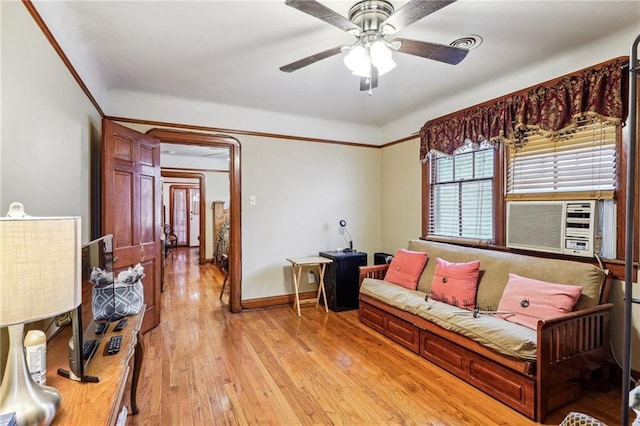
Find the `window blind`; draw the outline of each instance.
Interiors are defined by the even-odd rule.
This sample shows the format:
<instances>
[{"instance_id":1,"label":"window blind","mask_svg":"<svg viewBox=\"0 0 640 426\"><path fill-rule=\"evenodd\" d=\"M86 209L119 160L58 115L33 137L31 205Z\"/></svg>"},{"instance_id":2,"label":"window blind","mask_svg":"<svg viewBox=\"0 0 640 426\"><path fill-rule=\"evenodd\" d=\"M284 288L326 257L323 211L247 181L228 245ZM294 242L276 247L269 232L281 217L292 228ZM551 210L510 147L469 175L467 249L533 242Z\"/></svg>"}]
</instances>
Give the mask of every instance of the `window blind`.
<instances>
[{"instance_id":1,"label":"window blind","mask_svg":"<svg viewBox=\"0 0 640 426\"><path fill-rule=\"evenodd\" d=\"M430 215L428 223L428 235L467 238L487 240L493 240L493 167L494 149L483 149L482 150L461 153L450 156L435 154L430 154Z\"/></svg>"},{"instance_id":2,"label":"window blind","mask_svg":"<svg viewBox=\"0 0 640 426\"><path fill-rule=\"evenodd\" d=\"M611 198L616 187L616 146L617 126L608 122L588 119L582 121L571 133L555 138L549 138L530 131L525 135L525 144L520 147L511 145L508 150L508 160L506 188L507 195L524 194L589 191L599 193L594 198Z\"/></svg>"}]
</instances>

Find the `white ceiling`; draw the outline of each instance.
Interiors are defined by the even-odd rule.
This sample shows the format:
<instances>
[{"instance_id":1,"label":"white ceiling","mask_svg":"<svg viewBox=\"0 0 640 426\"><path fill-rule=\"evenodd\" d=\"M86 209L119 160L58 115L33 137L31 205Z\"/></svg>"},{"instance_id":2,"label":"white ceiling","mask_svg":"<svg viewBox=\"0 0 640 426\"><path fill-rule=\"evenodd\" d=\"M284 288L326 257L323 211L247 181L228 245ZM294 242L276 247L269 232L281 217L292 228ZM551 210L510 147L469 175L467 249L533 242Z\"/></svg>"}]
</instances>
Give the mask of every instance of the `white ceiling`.
<instances>
[{"instance_id":1,"label":"white ceiling","mask_svg":"<svg viewBox=\"0 0 640 426\"><path fill-rule=\"evenodd\" d=\"M494 1L460 0L428 16L399 32L398 37L446 44L459 37L471 34L481 35L483 43L456 66L398 53L394 54L397 68L382 77L372 96L359 91L359 79L348 72L340 54L289 74L279 71L280 66L333 47L352 44L354 37L328 24L285 5L284 0L226 1L54 1L35 0L35 6L106 114L110 111L103 99L110 90L146 92L360 124L381 126L408 114L432 100L455 94L486 83L598 40L623 28L640 27L640 2L636 0L620 1ZM353 1L322 1L325 5L346 16ZM392 2L397 9L407 2L403 0Z\"/></svg>"},{"instance_id":2,"label":"white ceiling","mask_svg":"<svg viewBox=\"0 0 640 426\"><path fill-rule=\"evenodd\" d=\"M167 155L209 158L218 160L222 159L227 161L229 158L229 149L225 148L206 146L182 144L165 143L161 143L161 155Z\"/></svg>"}]
</instances>

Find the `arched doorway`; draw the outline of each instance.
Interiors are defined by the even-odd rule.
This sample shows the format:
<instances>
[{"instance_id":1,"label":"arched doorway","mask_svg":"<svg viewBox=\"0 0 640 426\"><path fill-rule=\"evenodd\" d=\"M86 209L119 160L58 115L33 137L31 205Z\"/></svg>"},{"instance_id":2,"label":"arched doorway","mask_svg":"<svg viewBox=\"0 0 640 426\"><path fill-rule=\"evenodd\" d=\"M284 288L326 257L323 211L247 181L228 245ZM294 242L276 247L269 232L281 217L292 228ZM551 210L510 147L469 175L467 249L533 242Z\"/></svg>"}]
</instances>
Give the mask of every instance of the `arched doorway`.
<instances>
[{"instance_id":1,"label":"arched doorway","mask_svg":"<svg viewBox=\"0 0 640 426\"><path fill-rule=\"evenodd\" d=\"M229 215L230 219L229 238L229 277L230 285L229 308L231 312L238 312L242 311L241 300L242 259L241 238L241 210L240 143L236 138L226 135L189 132L170 129L155 128L147 131L147 134L159 139L161 142L229 148L229 170L230 192Z\"/></svg>"}]
</instances>

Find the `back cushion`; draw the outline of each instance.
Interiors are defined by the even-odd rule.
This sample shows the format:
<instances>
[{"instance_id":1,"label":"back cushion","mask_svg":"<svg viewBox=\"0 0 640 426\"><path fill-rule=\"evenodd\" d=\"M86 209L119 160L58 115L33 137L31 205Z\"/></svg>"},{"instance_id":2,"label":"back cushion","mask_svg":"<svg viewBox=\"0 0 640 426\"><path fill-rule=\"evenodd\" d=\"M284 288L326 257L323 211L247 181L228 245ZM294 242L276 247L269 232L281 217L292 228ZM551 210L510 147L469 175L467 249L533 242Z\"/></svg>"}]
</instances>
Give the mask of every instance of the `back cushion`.
<instances>
[{"instance_id":1,"label":"back cushion","mask_svg":"<svg viewBox=\"0 0 640 426\"><path fill-rule=\"evenodd\" d=\"M513 273L538 280L562 284L582 286L582 292L574 308L576 310L597 305L599 301L601 288L606 274L599 268L588 263L555 259L549 259L479 248L459 246L451 244L421 240L410 240L408 246L408 250L428 252L432 259L439 257L455 263L461 263L473 261L480 261L479 281L476 299L476 304L482 309L497 309L499 303L509 278L509 273ZM417 289L426 293L430 293L435 270L436 262L428 262L419 280Z\"/></svg>"}]
</instances>

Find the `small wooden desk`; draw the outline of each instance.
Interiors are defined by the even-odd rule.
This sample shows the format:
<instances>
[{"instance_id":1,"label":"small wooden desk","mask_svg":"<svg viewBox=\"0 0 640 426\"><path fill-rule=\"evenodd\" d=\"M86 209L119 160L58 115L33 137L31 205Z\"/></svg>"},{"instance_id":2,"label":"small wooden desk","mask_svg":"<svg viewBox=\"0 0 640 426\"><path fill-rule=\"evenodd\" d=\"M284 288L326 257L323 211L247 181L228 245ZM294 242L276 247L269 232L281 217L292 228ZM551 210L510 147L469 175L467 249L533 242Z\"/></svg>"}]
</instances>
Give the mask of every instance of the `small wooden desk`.
<instances>
[{"instance_id":1,"label":"small wooden desk","mask_svg":"<svg viewBox=\"0 0 640 426\"><path fill-rule=\"evenodd\" d=\"M134 363L131 382L131 399L129 412L135 414L139 412L136 401L136 393L144 352L140 332L146 306L143 306L139 314L126 317L128 321L124 329L119 332L113 332L116 323L110 323L93 357L86 368L85 374L99 377L99 383L79 382L57 375L57 368L69 369L68 342L71 336L71 327L66 327L47 344L47 384L57 389L61 395L61 404L53 421L53 425L115 425L121 410L129 376L131 358L134 357ZM122 333L123 337L120 351L114 355L106 355L105 351L111 336ZM85 329L84 339L95 339L95 321L91 322Z\"/></svg>"},{"instance_id":2,"label":"small wooden desk","mask_svg":"<svg viewBox=\"0 0 640 426\"><path fill-rule=\"evenodd\" d=\"M327 264L332 262L332 260L324 257L316 256L311 257L297 258L289 258L286 260L292 263L292 272L295 291L295 299L293 307L298 310L297 311L298 316L301 316L300 308L299 289L300 280L303 267L308 267L317 266L319 270L319 282L318 291L316 299L316 308L319 304L320 296L321 292L324 298L325 311L328 313L328 307L325 288L324 285L324 276L326 265Z\"/></svg>"}]
</instances>

